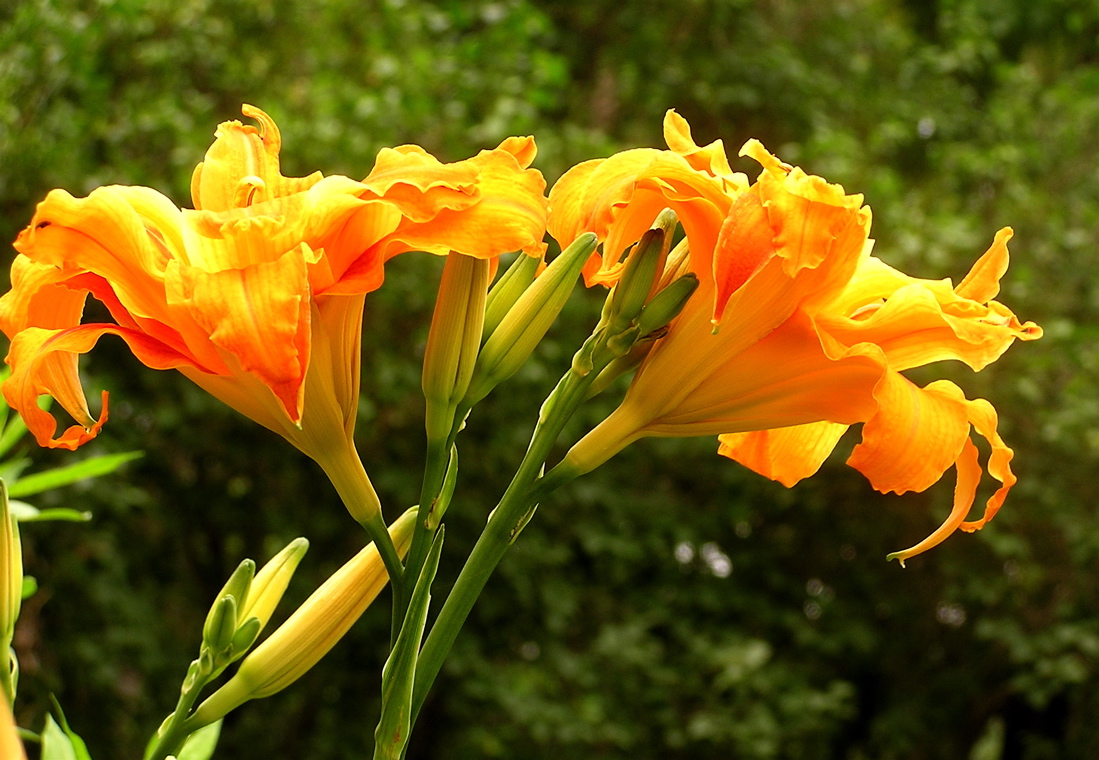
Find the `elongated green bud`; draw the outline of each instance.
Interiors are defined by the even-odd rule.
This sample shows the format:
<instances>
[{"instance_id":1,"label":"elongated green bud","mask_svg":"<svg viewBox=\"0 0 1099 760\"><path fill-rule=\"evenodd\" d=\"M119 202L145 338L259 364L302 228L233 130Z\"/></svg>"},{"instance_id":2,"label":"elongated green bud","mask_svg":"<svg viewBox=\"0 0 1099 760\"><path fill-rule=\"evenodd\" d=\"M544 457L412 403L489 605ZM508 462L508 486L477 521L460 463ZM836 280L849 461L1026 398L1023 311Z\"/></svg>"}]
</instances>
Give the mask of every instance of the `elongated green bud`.
<instances>
[{"instance_id":1,"label":"elongated green bud","mask_svg":"<svg viewBox=\"0 0 1099 760\"><path fill-rule=\"evenodd\" d=\"M476 362L481 341L488 281L489 262L453 252L446 259L425 352L422 381L422 387L427 404L426 425L429 440L445 440L450 433L455 405L465 395Z\"/></svg>"},{"instance_id":2,"label":"elongated green bud","mask_svg":"<svg viewBox=\"0 0 1099 760\"><path fill-rule=\"evenodd\" d=\"M699 278L692 273L688 273L673 282L655 295L649 303L645 305L637 321L641 336L645 337L666 326L681 312L699 286Z\"/></svg>"},{"instance_id":3,"label":"elongated green bud","mask_svg":"<svg viewBox=\"0 0 1099 760\"><path fill-rule=\"evenodd\" d=\"M471 406L483 398L498 384L512 375L519 369L542 339L564 306L585 264L599 241L593 233L584 233L562 252L520 296L483 347L463 402L463 406Z\"/></svg>"},{"instance_id":4,"label":"elongated green bud","mask_svg":"<svg viewBox=\"0 0 1099 760\"><path fill-rule=\"evenodd\" d=\"M251 618L257 618L259 622L258 634L269 620L282 597L299 564L309 548L309 543L307 539L300 537L291 542L263 566L252 582L243 603L239 606L238 623L241 626Z\"/></svg>"},{"instance_id":5,"label":"elongated green bud","mask_svg":"<svg viewBox=\"0 0 1099 760\"><path fill-rule=\"evenodd\" d=\"M261 622L257 617L250 617L241 624L236 631L231 641L229 657L230 661L234 661L244 654L252 645L258 637L262 627Z\"/></svg>"},{"instance_id":6,"label":"elongated green bud","mask_svg":"<svg viewBox=\"0 0 1099 760\"><path fill-rule=\"evenodd\" d=\"M217 629L220 624L220 617L223 613L221 607L225 598L232 598L234 605L232 623L234 632L238 621L236 614L237 610L247 597L255 574L255 563L250 559L245 559L239 564L218 594L214 603L208 613L204 626L204 641L210 641L208 633Z\"/></svg>"},{"instance_id":7,"label":"elongated green bud","mask_svg":"<svg viewBox=\"0 0 1099 760\"><path fill-rule=\"evenodd\" d=\"M628 255L622 275L608 297L609 305L607 315L610 332L616 333L624 329L637 317L648 298L661 264L661 257L665 236L661 229L650 229L642 237Z\"/></svg>"},{"instance_id":8,"label":"elongated green bud","mask_svg":"<svg viewBox=\"0 0 1099 760\"><path fill-rule=\"evenodd\" d=\"M508 312L527 288L534 282L538 268L541 263L541 259L520 253L517 258L489 291L486 301L483 331L485 336L491 336Z\"/></svg>"},{"instance_id":9,"label":"elongated green bud","mask_svg":"<svg viewBox=\"0 0 1099 760\"><path fill-rule=\"evenodd\" d=\"M389 581L389 576L375 546L372 542L332 575L277 629L245 658L234 676L200 705L188 720L195 722L195 728L212 723L248 700L270 696L293 683L321 659L350 628ZM411 541L417 510L413 507L390 526L389 531L400 556L406 552Z\"/></svg>"},{"instance_id":10,"label":"elongated green bud","mask_svg":"<svg viewBox=\"0 0 1099 760\"><path fill-rule=\"evenodd\" d=\"M237 603L233 595L225 595L215 603L207 617L203 632L203 648L211 651L216 661L219 657L220 653L229 648L237 631Z\"/></svg>"}]
</instances>

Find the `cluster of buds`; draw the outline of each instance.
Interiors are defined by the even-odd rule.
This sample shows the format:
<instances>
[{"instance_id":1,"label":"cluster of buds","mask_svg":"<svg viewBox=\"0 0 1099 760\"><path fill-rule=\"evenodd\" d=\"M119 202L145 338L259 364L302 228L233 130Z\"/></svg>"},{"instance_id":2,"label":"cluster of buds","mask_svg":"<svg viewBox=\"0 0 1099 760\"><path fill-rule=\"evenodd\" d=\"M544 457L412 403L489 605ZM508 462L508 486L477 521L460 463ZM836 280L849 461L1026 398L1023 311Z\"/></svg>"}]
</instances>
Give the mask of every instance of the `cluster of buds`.
<instances>
[{"instance_id":1,"label":"cluster of buds","mask_svg":"<svg viewBox=\"0 0 1099 760\"><path fill-rule=\"evenodd\" d=\"M207 679L215 677L249 650L272 615L298 565L308 549L308 541L304 538L296 538L273 558L256 575L254 561L247 559L241 562L220 592L205 621L199 660L192 666L196 677Z\"/></svg>"},{"instance_id":2,"label":"cluster of buds","mask_svg":"<svg viewBox=\"0 0 1099 760\"><path fill-rule=\"evenodd\" d=\"M594 351L599 347L611 354L611 360L600 372L589 389L588 396L595 396L616 378L638 366L657 340L665 333L668 325L683 309L700 284L697 277L686 269L690 251L685 238L673 250L672 245L677 219L671 209L665 209L626 257L621 277L609 293L588 351L581 351L574 360L574 370L584 374L593 368Z\"/></svg>"}]
</instances>

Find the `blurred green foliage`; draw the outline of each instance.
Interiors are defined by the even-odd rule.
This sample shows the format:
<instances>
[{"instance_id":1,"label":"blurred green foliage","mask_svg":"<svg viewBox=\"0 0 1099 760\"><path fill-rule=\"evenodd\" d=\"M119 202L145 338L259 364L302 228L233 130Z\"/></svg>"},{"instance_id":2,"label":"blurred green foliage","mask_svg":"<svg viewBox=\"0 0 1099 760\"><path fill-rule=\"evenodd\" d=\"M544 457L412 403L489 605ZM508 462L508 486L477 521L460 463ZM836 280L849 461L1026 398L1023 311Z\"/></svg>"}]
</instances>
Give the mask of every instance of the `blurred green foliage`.
<instances>
[{"instance_id":1,"label":"blurred green foliage","mask_svg":"<svg viewBox=\"0 0 1099 760\"><path fill-rule=\"evenodd\" d=\"M1047 329L1042 342L1017 347L981 375L935 366L998 407L1020 481L997 521L975 536L960 535L901 570L881 558L926 536L948 510L951 484L901 498L879 496L836 455L814 479L788 491L714 456L714 440L644 441L544 505L488 587L421 717L409 758L781 758L1034 760L1099 757L1099 534L1095 512L1099 486L1099 285L1094 254L1099 226L1099 6L1089 0L682 0L678 3L544 0L21 0L0 5L0 236L12 240L51 186L82 194L103 183L149 184L186 205L189 176L220 121L238 117L242 101L267 109L283 128L285 173L368 173L378 147L411 140L452 161L518 132L538 134L539 165L551 181L574 162L636 145L660 145L660 117L673 106L690 120L699 143L722 137L731 153L751 135L788 160L864 194L875 212L876 254L916 276L960 278L1004 224L1017 230L1002 301ZM361 544L321 472L280 440L224 409L176 374L145 370L116 342L106 341L84 363L90 390L111 389L112 418L92 453L142 449L148 454L119 477L42 495L38 505L89 508L97 519L27 537L25 562L41 588L25 605L16 641L23 670L18 719L39 728L52 690L96 757L136 756L173 699L211 597L242 556L264 560L294 535L307 535L314 548L287 595L298 602ZM440 262L411 254L391 262L385 287L368 298L359 448L393 516L416 499L423 442L419 368ZM373 730L389 619L379 603L317 669L288 691L230 716L219 752L223 757L360 758ZM525 447L537 406L598 314L598 293L579 296L524 370L477 410L461 440L463 465L435 596L445 591ZM25 451L43 465L69 462L68 454ZM607 410L597 403L572 432Z\"/></svg>"}]
</instances>

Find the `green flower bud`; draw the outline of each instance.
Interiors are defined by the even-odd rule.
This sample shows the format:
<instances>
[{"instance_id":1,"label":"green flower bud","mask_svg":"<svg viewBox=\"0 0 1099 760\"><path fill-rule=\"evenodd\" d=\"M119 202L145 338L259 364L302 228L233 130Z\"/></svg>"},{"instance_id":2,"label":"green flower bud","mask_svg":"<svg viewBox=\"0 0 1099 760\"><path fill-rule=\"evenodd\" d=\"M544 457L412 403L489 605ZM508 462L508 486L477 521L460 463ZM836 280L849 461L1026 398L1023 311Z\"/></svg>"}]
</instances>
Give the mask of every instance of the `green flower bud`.
<instances>
[{"instance_id":1,"label":"green flower bud","mask_svg":"<svg viewBox=\"0 0 1099 760\"><path fill-rule=\"evenodd\" d=\"M494 387L517 371L542 339L564 306L585 264L599 241L593 233L584 233L551 262L539 277L523 292L492 334L481 351L468 389L462 403L466 406L471 406L486 396Z\"/></svg>"},{"instance_id":2,"label":"green flower bud","mask_svg":"<svg viewBox=\"0 0 1099 760\"><path fill-rule=\"evenodd\" d=\"M699 286L699 278L692 273L688 273L673 282L655 295L649 303L645 305L637 321L642 336L647 336L666 326L680 313Z\"/></svg>"},{"instance_id":3,"label":"green flower bud","mask_svg":"<svg viewBox=\"0 0 1099 760\"><path fill-rule=\"evenodd\" d=\"M486 301L483 331L486 336L491 336L508 312L527 288L534 282L541 259L520 253L517 258L489 291Z\"/></svg>"},{"instance_id":4,"label":"green flower bud","mask_svg":"<svg viewBox=\"0 0 1099 760\"><path fill-rule=\"evenodd\" d=\"M229 647L237 630L237 601L231 594L222 597L215 603L207 617L203 631L203 649L210 649L216 661L218 654Z\"/></svg>"},{"instance_id":5,"label":"green flower bud","mask_svg":"<svg viewBox=\"0 0 1099 760\"><path fill-rule=\"evenodd\" d=\"M190 719L197 728L212 723L248 700L269 696L289 686L322 658L350 628L389 581L389 576L375 546L371 543L332 575L272 634L245 657L235 675L200 705ZM411 542L417 509L409 510L390 526L389 530L399 554L403 556Z\"/></svg>"},{"instance_id":6,"label":"green flower bud","mask_svg":"<svg viewBox=\"0 0 1099 760\"><path fill-rule=\"evenodd\" d=\"M670 246L671 235L676 223L675 214L666 209L658 218L653 228L645 233L627 256L622 274L608 298L609 307L605 313L612 333L625 329L636 317L655 289L658 276L662 273Z\"/></svg>"},{"instance_id":7,"label":"green flower bud","mask_svg":"<svg viewBox=\"0 0 1099 760\"><path fill-rule=\"evenodd\" d=\"M255 617L250 617L241 624L234 635L230 645L230 662L234 661L243 655L252 645L258 637L262 627L261 621Z\"/></svg>"},{"instance_id":8,"label":"green flower bud","mask_svg":"<svg viewBox=\"0 0 1099 760\"><path fill-rule=\"evenodd\" d=\"M255 574L255 562L250 559L245 559L239 564L216 597L216 601L208 613L203 631L210 630L213 625L212 619L217 613L219 606L225 597L231 597L239 607L248 596ZM234 631L237 620L234 616Z\"/></svg>"}]
</instances>

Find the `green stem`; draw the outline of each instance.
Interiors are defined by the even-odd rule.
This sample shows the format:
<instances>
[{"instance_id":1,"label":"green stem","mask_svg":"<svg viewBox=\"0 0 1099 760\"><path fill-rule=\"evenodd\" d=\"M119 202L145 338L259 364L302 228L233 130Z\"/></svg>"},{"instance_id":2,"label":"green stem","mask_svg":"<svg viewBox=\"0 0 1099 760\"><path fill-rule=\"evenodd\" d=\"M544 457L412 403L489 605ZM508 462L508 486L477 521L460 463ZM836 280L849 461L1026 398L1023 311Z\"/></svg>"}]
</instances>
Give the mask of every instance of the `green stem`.
<instances>
[{"instance_id":1,"label":"green stem","mask_svg":"<svg viewBox=\"0 0 1099 760\"><path fill-rule=\"evenodd\" d=\"M372 517L360 522L374 543L388 572L394 592L395 599L400 594L403 586L403 566L383 518L380 512L375 512Z\"/></svg>"},{"instance_id":2,"label":"green stem","mask_svg":"<svg viewBox=\"0 0 1099 760\"><path fill-rule=\"evenodd\" d=\"M394 640L402 625L411 595L420 575L434 537L435 531L428 528L427 523L428 516L433 505L440 493L450 459L448 441L429 441L420 496L420 512L417 517L412 540L406 559L405 570L404 592L400 598L396 598L393 610L393 636Z\"/></svg>"},{"instance_id":3,"label":"green stem","mask_svg":"<svg viewBox=\"0 0 1099 760\"><path fill-rule=\"evenodd\" d=\"M147 760L162 760L170 755L176 755L183 744L192 732L185 724L193 706L208 680L198 675L199 666L199 660L194 660L190 667L195 669L195 679L188 688L185 684L175 710L169 718L167 723L159 733L159 737L153 749L147 756ZM192 677L189 670L188 680Z\"/></svg>"},{"instance_id":4,"label":"green stem","mask_svg":"<svg viewBox=\"0 0 1099 760\"><path fill-rule=\"evenodd\" d=\"M583 400L587 389L603 367L581 373L574 368L565 375L547 400L524 459L477 542L437 618L423 647L417 665L412 704L412 717L414 721L455 639L487 582L521 527L525 524L529 510L553 490L571 479L561 467L555 468L556 475L543 485L539 475L552 447L564 426Z\"/></svg>"},{"instance_id":5,"label":"green stem","mask_svg":"<svg viewBox=\"0 0 1099 760\"><path fill-rule=\"evenodd\" d=\"M0 687L10 707L14 704L16 693L16 685L13 676L16 665L15 654L9 643L0 649ZM3 658L2 653L7 653L7 662L2 662Z\"/></svg>"}]
</instances>

